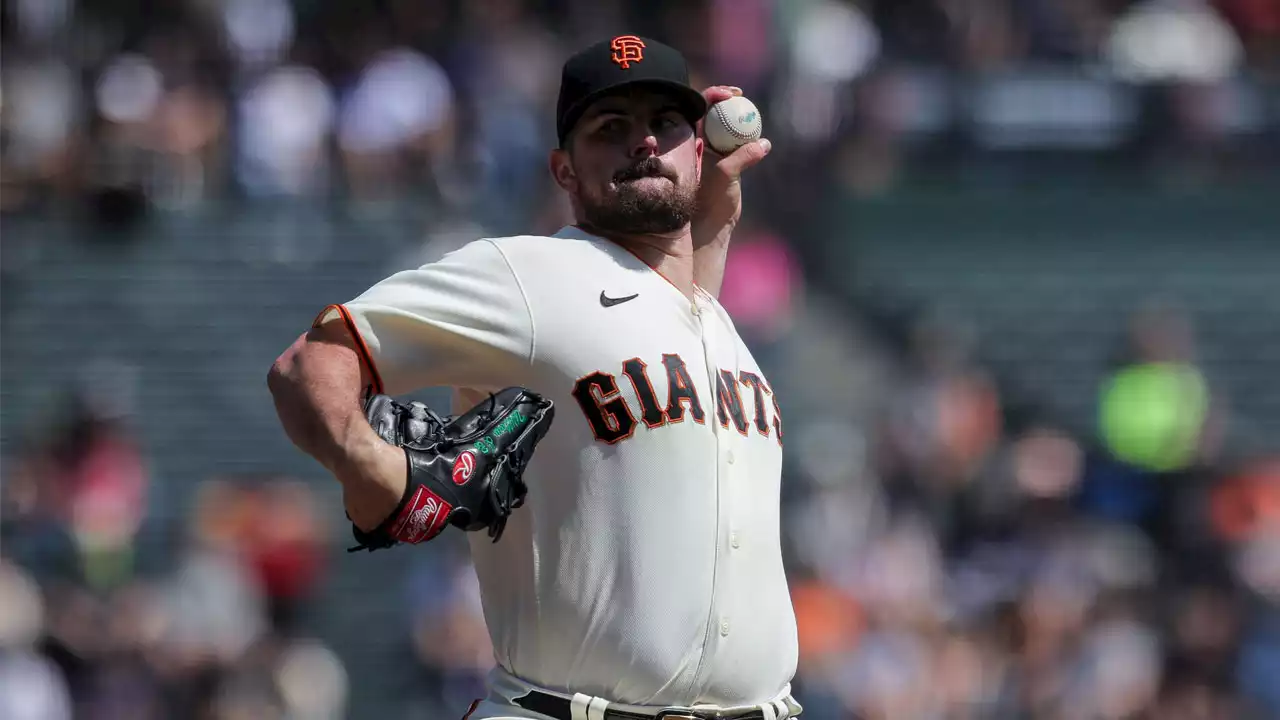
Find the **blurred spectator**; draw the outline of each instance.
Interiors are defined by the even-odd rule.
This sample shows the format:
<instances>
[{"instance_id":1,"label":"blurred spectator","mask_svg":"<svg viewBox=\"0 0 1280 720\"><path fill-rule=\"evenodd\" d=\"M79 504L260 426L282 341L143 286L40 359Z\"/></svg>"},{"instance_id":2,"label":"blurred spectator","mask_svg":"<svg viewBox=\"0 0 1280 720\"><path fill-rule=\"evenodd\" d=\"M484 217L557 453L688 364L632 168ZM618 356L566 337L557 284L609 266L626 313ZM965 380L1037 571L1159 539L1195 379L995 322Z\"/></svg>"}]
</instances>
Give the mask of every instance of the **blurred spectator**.
<instances>
[{"instance_id":1,"label":"blurred spectator","mask_svg":"<svg viewBox=\"0 0 1280 720\"><path fill-rule=\"evenodd\" d=\"M32 575L35 580L43 584L77 582L82 576L80 551L58 508L58 491L46 479L46 457L33 450L27 452L4 463L0 487L0 544L6 557Z\"/></svg>"},{"instance_id":2,"label":"blurred spectator","mask_svg":"<svg viewBox=\"0 0 1280 720\"><path fill-rule=\"evenodd\" d=\"M1214 453L1221 420L1206 380L1195 361L1193 332L1189 319L1171 307L1149 306L1133 316L1130 353L1102 386L1099 404L1101 438L1116 459L1146 471L1161 473L1182 470Z\"/></svg>"},{"instance_id":3,"label":"blurred spectator","mask_svg":"<svg viewBox=\"0 0 1280 720\"><path fill-rule=\"evenodd\" d=\"M411 48L391 43L388 32L377 23L367 27L356 41L365 61L354 86L339 95L337 137L350 190L358 199L385 200L405 186L431 189L448 171L452 160L456 113L453 87L449 78L435 60Z\"/></svg>"},{"instance_id":4,"label":"blurred spectator","mask_svg":"<svg viewBox=\"0 0 1280 720\"><path fill-rule=\"evenodd\" d=\"M1190 584L1172 603L1172 630L1168 649L1169 655L1180 669L1180 674L1186 677L1194 677L1217 686L1229 682L1236 660L1236 653L1242 630L1243 604L1229 584Z\"/></svg>"},{"instance_id":5,"label":"blurred spectator","mask_svg":"<svg viewBox=\"0 0 1280 720\"><path fill-rule=\"evenodd\" d=\"M419 691L425 691L433 707L467 707L474 698L483 696L485 678L494 661L480 599L478 582L464 547L454 545L433 557L418 561L407 585L410 602L410 630L414 655L426 673L426 678L419 680Z\"/></svg>"},{"instance_id":6,"label":"blurred spectator","mask_svg":"<svg viewBox=\"0 0 1280 720\"><path fill-rule=\"evenodd\" d=\"M58 40L67 28L72 17L73 0L17 0L10 4L11 19L16 29L16 39L37 46L46 46Z\"/></svg>"},{"instance_id":7,"label":"blurred spectator","mask_svg":"<svg viewBox=\"0 0 1280 720\"><path fill-rule=\"evenodd\" d=\"M931 649L923 636L904 629L891 628L870 631L865 635L843 674L839 686L846 713L854 717L864 717L870 720L888 720L892 718L928 716L934 710L927 694L919 689L928 685L932 669L929 665Z\"/></svg>"},{"instance_id":8,"label":"blurred spectator","mask_svg":"<svg viewBox=\"0 0 1280 720\"><path fill-rule=\"evenodd\" d=\"M332 649L313 639L288 642L276 664L274 679L283 699L285 718L301 720L340 720L348 716L348 675L344 666Z\"/></svg>"},{"instance_id":9,"label":"blurred spectator","mask_svg":"<svg viewBox=\"0 0 1280 720\"><path fill-rule=\"evenodd\" d=\"M63 59L49 53L8 56L0 74L3 84L3 102L0 106L0 120L5 140L3 146L3 191L0 195L0 209L8 211L45 200L51 195L67 191L75 173L73 152L84 117L84 97L80 94L74 69Z\"/></svg>"},{"instance_id":10,"label":"blurred spectator","mask_svg":"<svg viewBox=\"0 0 1280 720\"><path fill-rule=\"evenodd\" d=\"M1213 529L1219 539L1229 543L1239 542L1258 534L1280 526L1280 458L1266 458L1248 464L1238 472L1229 474L1216 485L1211 496L1210 515Z\"/></svg>"},{"instance_id":11,"label":"blurred spectator","mask_svg":"<svg viewBox=\"0 0 1280 720\"><path fill-rule=\"evenodd\" d=\"M944 317L925 318L915 327L911 350L911 364L907 367L885 424L885 466L890 469L889 481L895 492L929 503L931 498L942 499L963 491L989 459L999 440L1003 422L999 392L986 372L970 359L973 337L961 325L947 322Z\"/></svg>"},{"instance_id":12,"label":"blurred spectator","mask_svg":"<svg viewBox=\"0 0 1280 720\"><path fill-rule=\"evenodd\" d=\"M223 31L229 47L240 67L241 72L250 72L281 60L294 39L295 19L293 7L287 0L223 0L216 9L221 12Z\"/></svg>"},{"instance_id":13,"label":"blurred spectator","mask_svg":"<svg viewBox=\"0 0 1280 720\"><path fill-rule=\"evenodd\" d=\"M347 672L330 648L314 640L296 640L264 636L231 666L217 684L202 715L209 720L238 720L242 718L269 720L339 720L347 716Z\"/></svg>"},{"instance_id":14,"label":"blurred spectator","mask_svg":"<svg viewBox=\"0 0 1280 720\"><path fill-rule=\"evenodd\" d=\"M945 16L950 37L945 45L953 47L951 59L961 70L976 74L1000 71L1017 61L1027 51L1013 10L1016 2L989 2L985 0L956 0L939 4Z\"/></svg>"},{"instance_id":15,"label":"blurred spectator","mask_svg":"<svg viewBox=\"0 0 1280 720\"><path fill-rule=\"evenodd\" d=\"M237 164L237 178L250 196L298 195L322 195L329 190L332 174L327 152L328 138L334 125L335 103L332 90L323 77L313 69L299 65L283 65L267 71L252 84L240 100L239 160Z\"/></svg>"},{"instance_id":16,"label":"blurred spectator","mask_svg":"<svg viewBox=\"0 0 1280 720\"><path fill-rule=\"evenodd\" d=\"M796 481L805 480L801 495L790 502L787 509L786 537L796 564L822 582L842 586L848 593L854 588L858 559L864 555L890 522L889 507L866 443L850 420L832 415L812 418L810 422L796 424L789 432L789 444L794 447L799 458L793 476Z\"/></svg>"},{"instance_id":17,"label":"blurred spectator","mask_svg":"<svg viewBox=\"0 0 1280 720\"><path fill-rule=\"evenodd\" d=\"M554 142L553 111L564 55L554 34L532 14L526 0L479 0L464 4L459 36L451 54L461 92L467 96L473 125L467 138L477 156L481 178L478 212L499 233L528 232L522 221L531 214L539 197L538 188L547 183L545 168L547 151Z\"/></svg>"},{"instance_id":18,"label":"blurred spectator","mask_svg":"<svg viewBox=\"0 0 1280 720\"><path fill-rule=\"evenodd\" d=\"M134 48L109 57L95 77L94 94L97 122L91 130L93 149L87 180L100 217L114 226L130 226L153 203L166 208L185 206L217 194L222 173L222 142L227 131L226 100L216 89L224 79L219 55L208 47L205 27L192 24L166 32L152 32Z\"/></svg>"},{"instance_id":19,"label":"blurred spectator","mask_svg":"<svg viewBox=\"0 0 1280 720\"><path fill-rule=\"evenodd\" d=\"M815 576L797 570L792 598L797 618L801 653L802 675L815 687L821 682L834 683L833 663L837 663L857 646L864 626L863 613L857 601L846 591Z\"/></svg>"},{"instance_id":20,"label":"blurred spectator","mask_svg":"<svg viewBox=\"0 0 1280 720\"><path fill-rule=\"evenodd\" d=\"M267 628L267 604L264 592L241 556L241 536L246 520L256 514L250 499L227 483L212 482L201 485L175 574L160 586L161 608L165 619L163 641L176 666L229 661L243 654Z\"/></svg>"},{"instance_id":21,"label":"blurred spectator","mask_svg":"<svg viewBox=\"0 0 1280 720\"><path fill-rule=\"evenodd\" d=\"M63 534L74 543L73 571L69 579L103 589L125 583L134 573L135 539L145 517L150 480L146 459L123 418L107 414L102 407L91 404L86 396L76 396L59 419L42 448L20 462L18 472L14 473L15 488L7 495L17 513L16 523L32 538L44 536L44 541L28 548L35 556L52 564L35 563L39 572L55 571L65 560L57 556Z\"/></svg>"},{"instance_id":22,"label":"blurred spectator","mask_svg":"<svg viewBox=\"0 0 1280 720\"><path fill-rule=\"evenodd\" d=\"M1116 21L1107 44L1107 54L1114 70L1119 76L1135 82L1213 82L1222 80L1237 70L1241 59L1241 46L1235 34L1207 0L1146 0L1137 3Z\"/></svg>"},{"instance_id":23,"label":"blurred spectator","mask_svg":"<svg viewBox=\"0 0 1280 720\"><path fill-rule=\"evenodd\" d=\"M33 580L19 569L0 558L0 607L5 609L0 615L0 716L8 720L71 720L74 716L67 684L59 668L37 652L36 644L44 630L44 608L40 590Z\"/></svg>"},{"instance_id":24,"label":"blurred spectator","mask_svg":"<svg viewBox=\"0 0 1280 720\"><path fill-rule=\"evenodd\" d=\"M1025 0L1012 4L1020 26L1023 28L1021 42L1025 44L1027 57L1034 61L1087 61L1096 58L1110 24L1109 5L1115 5L1107 0Z\"/></svg>"},{"instance_id":25,"label":"blurred spectator","mask_svg":"<svg viewBox=\"0 0 1280 720\"><path fill-rule=\"evenodd\" d=\"M122 720L129 718L160 720L176 710L166 693L162 668L165 659L155 653L154 646L160 626L160 610L152 588L143 584L133 584L99 595L68 590L58 598L58 624L46 642L46 647L73 679L76 716L96 720Z\"/></svg>"},{"instance_id":26,"label":"blurred spectator","mask_svg":"<svg viewBox=\"0 0 1280 720\"><path fill-rule=\"evenodd\" d=\"M956 16L963 5L955 2L938 2L934 0L873 0L866 4L869 8L868 14L882 35L884 49L887 54L902 61L912 63L944 63L956 59L952 48L953 34L960 24Z\"/></svg>"},{"instance_id":27,"label":"blurred spectator","mask_svg":"<svg viewBox=\"0 0 1280 720\"><path fill-rule=\"evenodd\" d=\"M788 336L799 309L797 305L805 290L798 261L785 238L766 227L756 227L749 221L743 223L736 229L726 262L722 286L718 298L732 318L736 327L766 375L773 375L774 357Z\"/></svg>"},{"instance_id":28,"label":"blurred spectator","mask_svg":"<svg viewBox=\"0 0 1280 720\"><path fill-rule=\"evenodd\" d=\"M785 26L791 31L786 40L790 55L784 67L789 68L790 76L785 77L771 116L777 118L783 135L797 139L803 146L824 147L833 140L841 125L846 108L844 97L851 83L868 72L879 55L881 42L878 31L856 3L819 0L789 7L790 20Z\"/></svg>"},{"instance_id":29,"label":"blurred spectator","mask_svg":"<svg viewBox=\"0 0 1280 720\"><path fill-rule=\"evenodd\" d=\"M235 551L255 580L267 603L267 611L274 631L290 636L295 630L308 599L312 597L322 576L324 540L315 502L309 486L288 478L271 478L248 486L232 486L230 491L237 496L232 502L236 510L217 522L225 524L225 540L234 545Z\"/></svg>"},{"instance_id":30,"label":"blurred spectator","mask_svg":"<svg viewBox=\"0 0 1280 720\"><path fill-rule=\"evenodd\" d=\"M1234 569L1247 592L1252 611L1243 629L1241 640L1238 678L1241 692L1264 711L1264 715L1273 717L1280 713L1280 689L1274 681L1280 668L1280 530L1272 526L1261 528L1235 547L1233 554Z\"/></svg>"},{"instance_id":31,"label":"blurred spectator","mask_svg":"<svg viewBox=\"0 0 1280 720\"><path fill-rule=\"evenodd\" d=\"M712 47L709 74L711 78L732 78L734 85L742 89L747 97L762 98L778 58L773 37L775 20L781 5L777 0L710 0L709 5Z\"/></svg>"},{"instance_id":32,"label":"blurred spectator","mask_svg":"<svg viewBox=\"0 0 1280 720\"><path fill-rule=\"evenodd\" d=\"M1215 0L1214 4L1241 37L1245 51L1257 69L1273 77L1280 68L1280 5L1268 0Z\"/></svg>"}]
</instances>

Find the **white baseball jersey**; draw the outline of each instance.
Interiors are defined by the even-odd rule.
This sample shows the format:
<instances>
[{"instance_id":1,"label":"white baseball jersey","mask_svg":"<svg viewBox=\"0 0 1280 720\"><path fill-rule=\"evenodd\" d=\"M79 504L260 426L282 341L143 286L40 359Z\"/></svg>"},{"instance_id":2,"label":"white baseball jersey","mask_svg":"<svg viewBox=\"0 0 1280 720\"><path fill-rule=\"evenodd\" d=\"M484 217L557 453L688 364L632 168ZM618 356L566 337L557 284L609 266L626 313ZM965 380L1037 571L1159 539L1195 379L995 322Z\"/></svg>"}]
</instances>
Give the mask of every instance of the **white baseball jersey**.
<instances>
[{"instance_id":1,"label":"white baseball jersey","mask_svg":"<svg viewBox=\"0 0 1280 720\"><path fill-rule=\"evenodd\" d=\"M527 468L529 495L495 545L484 532L469 536L499 670L533 685L638 705L703 703L735 706L773 701L786 694L797 663L796 625L780 549L780 481L783 429L777 398L720 304L701 289L693 301L626 249L570 226L552 237L522 236L474 241L428 265L392 275L343 306L328 307L316 322L341 318L357 335L382 391L393 395L441 385L472 390L460 397L465 408L503 386L523 385L556 401L555 421Z\"/></svg>"}]
</instances>

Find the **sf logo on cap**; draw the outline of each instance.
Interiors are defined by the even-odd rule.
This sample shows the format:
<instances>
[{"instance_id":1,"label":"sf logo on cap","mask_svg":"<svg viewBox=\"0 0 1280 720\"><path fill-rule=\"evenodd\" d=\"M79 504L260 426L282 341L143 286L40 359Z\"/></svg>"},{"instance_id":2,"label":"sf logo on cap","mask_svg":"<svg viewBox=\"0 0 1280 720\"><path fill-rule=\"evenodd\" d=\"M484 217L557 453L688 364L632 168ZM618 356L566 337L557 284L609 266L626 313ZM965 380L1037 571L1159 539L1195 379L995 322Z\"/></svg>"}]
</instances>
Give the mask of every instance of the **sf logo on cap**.
<instances>
[{"instance_id":1,"label":"sf logo on cap","mask_svg":"<svg viewBox=\"0 0 1280 720\"><path fill-rule=\"evenodd\" d=\"M632 35L615 37L611 42L612 56L612 61L616 63L625 69L629 69L630 63L642 61L645 44L639 37Z\"/></svg>"}]
</instances>

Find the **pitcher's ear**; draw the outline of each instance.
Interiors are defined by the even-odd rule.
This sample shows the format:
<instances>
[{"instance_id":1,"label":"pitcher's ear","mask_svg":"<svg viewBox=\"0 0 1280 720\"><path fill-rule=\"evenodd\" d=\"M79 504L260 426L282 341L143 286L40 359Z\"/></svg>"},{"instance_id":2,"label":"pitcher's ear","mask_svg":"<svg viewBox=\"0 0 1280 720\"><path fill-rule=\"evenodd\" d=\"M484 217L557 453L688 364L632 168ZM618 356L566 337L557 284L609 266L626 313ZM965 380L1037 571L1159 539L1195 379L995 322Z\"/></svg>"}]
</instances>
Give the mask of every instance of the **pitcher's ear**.
<instances>
[{"instance_id":1,"label":"pitcher's ear","mask_svg":"<svg viewBox=\"0 0 1280 720\"><path fill-rule=\"evenodd\" d=\"M567 149L557 148L551 151L548 162L551 174L557 185L567 192L576 192L578 187L576 173L573 167L571 155Z\"/></svg>"}]
</instances>

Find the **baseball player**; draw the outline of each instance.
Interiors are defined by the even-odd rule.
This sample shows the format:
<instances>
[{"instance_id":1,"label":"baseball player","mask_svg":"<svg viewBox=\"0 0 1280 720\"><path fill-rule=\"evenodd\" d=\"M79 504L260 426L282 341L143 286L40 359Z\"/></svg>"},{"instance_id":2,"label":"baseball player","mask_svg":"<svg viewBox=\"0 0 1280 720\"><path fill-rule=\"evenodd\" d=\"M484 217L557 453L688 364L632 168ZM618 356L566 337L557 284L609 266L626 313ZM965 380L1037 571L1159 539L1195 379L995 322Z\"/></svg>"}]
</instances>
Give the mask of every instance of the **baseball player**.
<instances>
[{"instance_id":1,"label":"baseball player","mask_svg":"<svg viewBox=\"0 0 1280 720\"><path fill-rule=\"evenodd\" d=\"M717 299L729 237L740 213L739 174L768 155L768 140L755 141L722 158L706 159L698 125L710 104L741 93L734 88L693 89L681 54L652 39L625 35L590 46L565 62L557 108L558 147L550 151L549 171L571 200L576 222L553 235L478 239L432 263L393 274L345 304L330 306L276 362L268 379L282 424L294 443L325 466L343 484L345 508L362 547L425 542L454 525L468 532L496 660L487 697L473 703L468 717L603 720L630 718L790 718L802 710L789 693L797 659L797 633L780 546L780 476L784 430L777 397ZM426 387L454 387L455 419L390 398Z\"/></svg>"}]
</instances>

